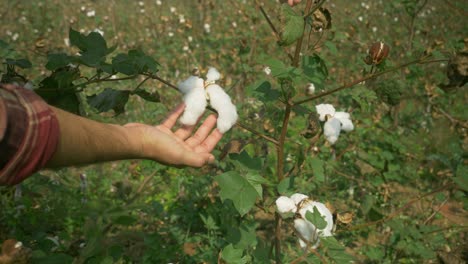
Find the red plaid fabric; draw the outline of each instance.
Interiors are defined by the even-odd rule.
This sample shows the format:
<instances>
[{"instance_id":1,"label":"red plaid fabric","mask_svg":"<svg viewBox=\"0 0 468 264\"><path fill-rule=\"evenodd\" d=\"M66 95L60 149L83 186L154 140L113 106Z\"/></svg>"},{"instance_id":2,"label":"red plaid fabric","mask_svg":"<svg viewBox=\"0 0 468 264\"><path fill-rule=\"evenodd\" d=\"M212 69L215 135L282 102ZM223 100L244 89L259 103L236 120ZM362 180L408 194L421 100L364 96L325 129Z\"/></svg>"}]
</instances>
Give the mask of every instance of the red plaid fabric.
<instances>
[{"instance_id":1,"label":"red plaid fabric","mask_svg":"<svg viewBox=\"0 0 468 264\"><path fill-rule=\"evenodd\" d=\"M45 166L55 152L59 139L59 126L57 118L51 108L37 95L31 91L21 87L10 85L2 85L0 88L0 185L13 185L19 183L32 174Z\"/></svg>"}]
</instances>

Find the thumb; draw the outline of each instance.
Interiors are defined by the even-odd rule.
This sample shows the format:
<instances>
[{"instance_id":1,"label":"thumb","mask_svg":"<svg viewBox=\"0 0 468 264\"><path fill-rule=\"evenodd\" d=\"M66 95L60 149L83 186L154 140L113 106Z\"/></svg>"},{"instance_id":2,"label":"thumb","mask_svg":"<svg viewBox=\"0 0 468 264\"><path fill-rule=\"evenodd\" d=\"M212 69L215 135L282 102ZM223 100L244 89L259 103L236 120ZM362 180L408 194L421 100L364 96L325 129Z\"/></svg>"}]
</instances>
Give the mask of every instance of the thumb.
<instances>
[{"instance_id":1,"label":"thumb","mask_svg":"<svg viewBox=\"0 0 468 264\"><path fill-rule=\"evenodd\" d=\"M214 156L212 154L208 153L185 152L184 152L184 154L182 158L182 163L189 166L194 167L201 167L207 164L212 164L215 160Z\"/></svg>"}]
</instances>

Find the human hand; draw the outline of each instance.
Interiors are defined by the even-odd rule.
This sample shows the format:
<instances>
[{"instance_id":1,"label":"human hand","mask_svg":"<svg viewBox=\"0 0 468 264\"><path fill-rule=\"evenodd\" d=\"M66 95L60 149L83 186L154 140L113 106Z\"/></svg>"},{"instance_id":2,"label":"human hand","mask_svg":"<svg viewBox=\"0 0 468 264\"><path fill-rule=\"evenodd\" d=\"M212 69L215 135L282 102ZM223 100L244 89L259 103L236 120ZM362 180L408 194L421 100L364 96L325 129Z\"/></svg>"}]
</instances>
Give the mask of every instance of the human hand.
<instances>
[{"instance_id":1,"label":"human hand","mask_svg":"<svg viewBox=\"0 0 468 264\"><path fill-rule=\"evenodd\" d=\"M215 159L211 152L222 137L223 134L216 129L213 130L216 124L217 119L215 115L208 116L200 127L193 133L195 126L183 126L177 129L173 133L172 129L175 125L177 120L184 111L185 105L181 104L173 110L165 120L159 125L153 126L137 123L132 123L125 125L131 135L137 139L141 145L141 152L144 158L148 158L164 164L176 166L181 166L185 165L195 167L200 167L208 163L212 163Z\"/></svg>"},{"instance_id":2,"label":"human hand","mask_svg":"<svg viewBox=\"0 0 468 264\"><path fill-rule=\"evenodd\" d=\"M300 0L287 0L288 4L291 6L293 6L298 4L302 1Z\"/></svg>"}]
</instances>

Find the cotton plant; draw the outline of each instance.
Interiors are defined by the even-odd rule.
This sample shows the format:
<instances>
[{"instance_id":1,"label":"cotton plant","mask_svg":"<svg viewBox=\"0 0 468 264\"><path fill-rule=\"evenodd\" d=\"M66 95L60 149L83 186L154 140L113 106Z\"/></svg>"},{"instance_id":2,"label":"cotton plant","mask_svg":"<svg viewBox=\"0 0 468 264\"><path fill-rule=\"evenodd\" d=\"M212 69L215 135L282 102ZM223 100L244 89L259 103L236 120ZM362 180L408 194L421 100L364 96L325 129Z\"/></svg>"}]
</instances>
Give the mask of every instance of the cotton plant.
<instances>
[{"instance_id":1,"label":"cotton plant","mask_svg":"<svg viewBox=\"0 0 468 264\"><path fill-rule=\"evenodd\" d=\"M276 200L276 207L279 214L285 219L288 215L294 214L294 228L299 237L298 240L301 248L305 250L309 244L314 249L318 247L320 243L320 237L325 237L332 236L333 224L333 216L329 209L322 203L310 200L308 196L300 193L295 193L291 197L281 196ZM318 228L317 225L308 220L306 216L307 212L314 213L312 212L317 211L326 223Z\"/></svg>"},{"instance_id":2,"label":"cotton plant","mask_svg":"<svg viewBox=\"0 0 468 264\"><path fill-rule=\"evenodd\" d=\"M337 112L334 107L330 104L320 104L316 106L316 110L319 115L319 121L325 122L324 127L324 134L327 140L330 144L334 144L338 140L341 130L348 132L352 131L355 128L350 118L350 114L346 112Z\"/></svg>"},{"instance_id":3,"label":"cotton plant","mask_svg":"<svg viewBox=\"0 0 468 264\"><path fill-rule=\"evenodd\" d=\"M177 85L179 90L184 94L183 100L185 103L186 107L180 121L183 125L195 125L200 116L203 114L209 102L212 108L216 110L218 114L217 125L218 130L222 133L226 132L236 123L238 116L236 106L232 103L231 99L221 86L220 86L215 82L220 79L221 75L215 68L211 67L209 69L205 80L197 76L191 76Z\"/></svg>"}]
</instances>

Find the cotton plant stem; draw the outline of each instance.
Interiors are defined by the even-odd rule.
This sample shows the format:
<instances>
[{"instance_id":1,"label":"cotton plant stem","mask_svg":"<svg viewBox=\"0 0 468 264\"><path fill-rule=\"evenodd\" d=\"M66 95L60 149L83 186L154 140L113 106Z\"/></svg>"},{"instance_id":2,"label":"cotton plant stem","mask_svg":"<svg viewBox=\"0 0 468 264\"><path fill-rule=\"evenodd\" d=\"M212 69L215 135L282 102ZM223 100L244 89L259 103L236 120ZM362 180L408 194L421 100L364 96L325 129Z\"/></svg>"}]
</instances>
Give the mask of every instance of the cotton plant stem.
<instances>
[{"instance_id":1,"label":"cotton plant stem","mask_svg":"<svg viewBox=\"0 0 468 264\"><path fill-rule=\"evenodd\" d=\"M300 56L302 48L302 45L305 34L303 33L299 39L297 40L296 45L295 51L292 63L293 68L294 67L298 67L299 65ZM305 9L305 13L309 13L311 9L313 2L312 0L307 0L307 1ZM306 26L307 24L305 20L308 18L306 17L304 17L304 21L303 32L305 32Z\"/></svg>"},{"instance_id":2,"label":"cotton plant stem","mask_svg":"<svg viewBox=\"0 0 468 264\"><path fill-rule=\"evenodd\" d=\"M277 41L281 41L281 37L280 34L271 21L269 17L261 5L256 0L256 4L259 8L262 14L266 20L276 37ZM286 47L284 47L284 49L286 53L291 60L293 60L293 56L286 50Z\"/></svg>"},{"instance_id":3,"label":"cotton plant stem","mask_svg":"<svg viewBox=\"0 0 468 264\"><path fill-rule=\"evenodd\" d=\"M304 19L306 19L310 16L324 4L326 0L321 0L319 3L306 13L308 14L304 16Z\"/></svg>"},{"instance_id":4,"label":"cotton plant stem","mask_svg":"<svg viewBox=\"0 0 468 264\"><path fill-rule=\"evenodd\" d=\"M373 79L377 77L388 73L393 72L399 69L407 67L413 64L421 63L425 63L424 60L427 56L411 61L397 66L387 70L372 74L366 76L358 79L347 84L345 84L337 88L322 92L304 99L298 100L294 102L293 101L293 105L299 105L316 99L321 98L326 96L337 92L354 86L358 84L367 80Z\"/></svg>"}]
</instances>

